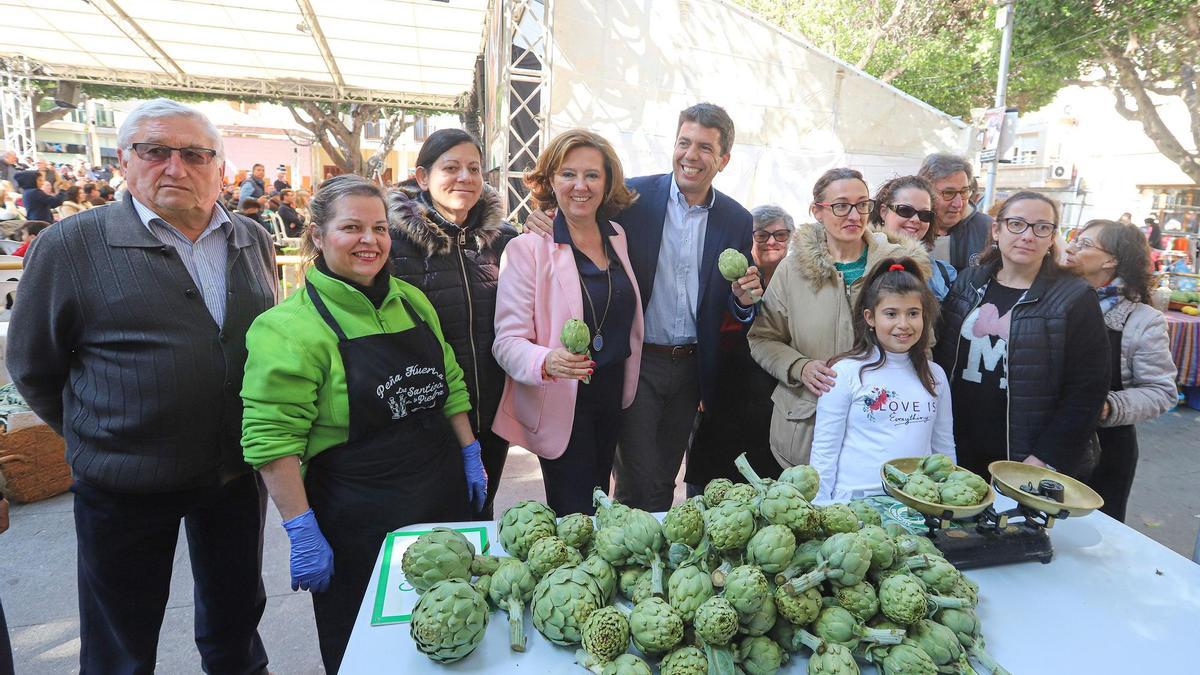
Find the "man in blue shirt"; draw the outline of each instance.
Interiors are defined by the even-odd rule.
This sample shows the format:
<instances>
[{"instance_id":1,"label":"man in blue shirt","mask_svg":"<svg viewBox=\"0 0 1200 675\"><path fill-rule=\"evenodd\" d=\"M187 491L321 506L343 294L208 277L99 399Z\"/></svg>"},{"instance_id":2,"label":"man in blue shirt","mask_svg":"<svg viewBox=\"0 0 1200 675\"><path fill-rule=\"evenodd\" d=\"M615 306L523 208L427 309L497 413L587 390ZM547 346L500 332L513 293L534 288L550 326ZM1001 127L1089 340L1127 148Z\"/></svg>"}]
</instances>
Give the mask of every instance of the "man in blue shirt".
<instances>
[{"instance_id":1,"label":"man in blue shirt","mask_svg":"<svg viewBox=\"0 0 1200 675\"><path fill-rule=\"evenodd\" d=\"M715 261L723 249L736 248L750 259L752 216L740 204L712 187L713 178L729 163L735 127L725 110L711 103L700 103L680 112L670 173L628 179L627 184L641 196L633 206L613 218L624 227L629 241L630 261L641 292L645 324L645 336L637 396L624 414L615 463L617 500L632 507L663 512L672 504L675 482L700 403L710 407L714 398L720 328L727 311L745 325L754 319L754 304L763 292L756 268L750 267L745 276L729 284L721 276ZM550 218L535 211L525 225L548 235L553 232Z\"/></svg>"}]
</instances>

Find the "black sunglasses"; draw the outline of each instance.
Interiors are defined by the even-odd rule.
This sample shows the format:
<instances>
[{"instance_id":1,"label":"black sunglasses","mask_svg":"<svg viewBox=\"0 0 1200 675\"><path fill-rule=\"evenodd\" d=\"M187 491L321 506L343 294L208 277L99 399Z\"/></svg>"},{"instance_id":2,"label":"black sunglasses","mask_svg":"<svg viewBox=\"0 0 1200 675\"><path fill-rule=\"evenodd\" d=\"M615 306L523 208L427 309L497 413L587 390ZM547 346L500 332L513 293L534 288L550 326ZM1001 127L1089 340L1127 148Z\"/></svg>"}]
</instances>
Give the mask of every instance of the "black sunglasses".
<instances>
[{"instance_id":1,"label":"black sunglasses","mask_svg":"<svg viewBox=\"0 0 1200 675\"><path fill-rule=\"evenodd\" d=\"M887 207L902 218L909 219L916 215L919 221L930 224L934 221L934 212L931 210L919 210L907 204L892 204Z\"/></svg>"},{"instance_id":2,"label":"black sunglasses","mask_svg":"<svg viewBox=\"0 0 1200 675\"><path fill-rule=\"evenodd\" d=\"M187 147L177 148L154 143L131 143L131 147L140 159L149 162L163 162L169 160L172 152L179 152L182 160L189 165L200 166L211 164L217 153L213 149L198 147Z\"/></svg>"},{"instance_id":3,"label":"black sunglasses","mask_svg":"<svg viewBox=\"0 0 1200 675\"><path fill-rule=\"evenodd\" d=\"M769 239L773 238L776 242L783 243L787 242L791 235L791 231L786 229L772 232L768 232L764 230L755 231L752 236L754 240L759 243L766 243Z\"/></svg>"}]
</instances>

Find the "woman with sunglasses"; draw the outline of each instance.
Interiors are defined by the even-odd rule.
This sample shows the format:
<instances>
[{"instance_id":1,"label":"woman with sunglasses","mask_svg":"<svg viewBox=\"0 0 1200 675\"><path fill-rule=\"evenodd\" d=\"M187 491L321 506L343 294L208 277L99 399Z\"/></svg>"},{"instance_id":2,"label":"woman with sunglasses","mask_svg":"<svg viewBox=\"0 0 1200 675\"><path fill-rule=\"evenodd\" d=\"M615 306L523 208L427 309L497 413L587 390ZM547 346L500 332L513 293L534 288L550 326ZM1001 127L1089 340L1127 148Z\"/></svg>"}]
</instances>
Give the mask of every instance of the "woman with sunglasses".
<instances>
[{"instance_id":1,"label":"woman with sunglasses","mask_svg":"<svg viewBox=\"0 0 1200 675\"><path fill-rule=\"evenodd\" d=\"M1056 236L1059 213L1057 204L1040 193L1023 191L1010 196L991 225L991 241L976 266L963 270L942 305L943 326L933 356L950 378L954 420L954 432L959 464L985 477L992 461L1008 459L1051 468L1084 479L1096 464L1091 439L1109 387L1109 344L1096 294L1083 280L1063 272L1057 262Z\"/></svg>"},{"instance_id":2,"label":"woman with sunglasses","mask_svg":"<svg viewBox=\"0 0 1200 675\"><path fill-rule=\"evenodd\" d=\"M1107 220L1092 220L1067 247L1065 267L1079 276L1096 289L1109 339L1111 376L1110 389L1104 402L1097 431L1101 455L1089 483L1104 500L1103 513L1124 522L1128 496L1134 477L1139 451L1134 424L1157 417L1176 403L1176 368L1171 354L1166 322L1163 314L1146 303L1150 297L1150 250L1144 235L1138 228Z\"/></svg>"},{"instance_id":3,"label":"woman with sunglasses","mask_svg":"<svg viewBox=\"0 0 1200 675\"><path fill-rule=\"evenodd\" d=\"M789 255L778 265L748 337L752 358L778 381L771 399L774 403L770 429L770 451L783 468L808 463L814 428L817 398L831 389L835 375L826 360L849 350L853 343L852 306L863 285L862 276L884 258L911 257L921 265L923 274L929 275L928 255L917 241L890 242L885 234L870 231L865 225L874 205L862 173L850 168L836 168L825 172L814 185L810 212L818 223L800 226L792 237Z\"/></svg>"},{"instance_id":4,"label":"woman with sunglasses","mask_svg":"<svg viewBox=\"0 0 1200 675\"><path fill-rule=\"evenodd\" d=\"M745 336L746 327L726 309L720 329L719 360L716 375L716 400L711 409L701 410L697 427L688 448L685 477L690 496L698 493L712 479L725 478L738 482L746 481L734 465L735 458L744 451L754 471L764 477L777 478L782 470L770 451L769 433L772 410L771 396L776 384L775 378L760 367L751 356ZM753 229L752 264L758 268L764 289L769 286L780 263L787 254L788 243L795 229L794 220L788 212L776 205L764 205L752 208Z\"/></svg>"},{"instance_id":5,"label":"woman with sunglasses","mask_svg":"<svg viewBox=\"0 0 1200 675\"><path fill-rule=\"evenodd\" d=\"M927 252L932 252L937 238L937 229L933 226L936 214L932 209L934 190L928 181L918 176L902 176L886 182L876 193L875 206L870 215L869 222L877 230L883 231L894 239L905 238L921 241ZM946 260L932 258L932 272L929 276L928 284L938 301L943 300L957 277L957 270Z\"/></svg>"}]
</instances>

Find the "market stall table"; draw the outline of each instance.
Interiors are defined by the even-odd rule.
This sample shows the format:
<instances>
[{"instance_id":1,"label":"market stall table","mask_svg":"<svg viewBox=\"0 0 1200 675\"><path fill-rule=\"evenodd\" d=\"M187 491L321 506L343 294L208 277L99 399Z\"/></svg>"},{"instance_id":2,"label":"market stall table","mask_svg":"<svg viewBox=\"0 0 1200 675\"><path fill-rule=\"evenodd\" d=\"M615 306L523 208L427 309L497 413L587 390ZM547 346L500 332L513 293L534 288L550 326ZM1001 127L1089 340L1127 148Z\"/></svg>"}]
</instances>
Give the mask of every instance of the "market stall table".
<instances>
[{"instance_id":1,"label":"market stall table","mask_svg":"<svg viewBox=\"0 0 1200 675\"><path fill-rule=\"evenodd\" d=\"M967 571L966 575L980 585L979 613L989 652L1012 673L1022 675L1081 673L1195 673L1199 667L1195 651L1196 630L1200 625L1200 566L1098 511L1084 517L1056 522L1049 533L1056 552L1051 564L1027 563ZM371 626L382 557L382 550L361 608L340 671L344 675L389 672L408 673L469 672L549 674L587 672L574 664L574 649L551 644L535 630L526 609L527 652L517 654L509 649L507 618L503 611L493 612L484 640L467 658L449 665L437 664L416 650L407 624ZM449 527L486 527L492 554L502 555L493 523L455 523ZM794 657L780 672L805 673L806 658ZM1015 503L999 495L995 507L1006 510ZM416 525L404 530L428 530L432 525ZM873 672L873 667L863 665L863 672Z\"/></svg>"},{"instance_id":2,"label":"market stall table","mask_svg":"<svg viewBox=\"0 0 1200 675\"><path fill-rule=\"evenodd\" d=\"M1182 387L1200 386L1200 316L1191 316L1174 310L1165 312L1172 356L1178 369L1177 382Z\"/></svg>"}]
</instances>

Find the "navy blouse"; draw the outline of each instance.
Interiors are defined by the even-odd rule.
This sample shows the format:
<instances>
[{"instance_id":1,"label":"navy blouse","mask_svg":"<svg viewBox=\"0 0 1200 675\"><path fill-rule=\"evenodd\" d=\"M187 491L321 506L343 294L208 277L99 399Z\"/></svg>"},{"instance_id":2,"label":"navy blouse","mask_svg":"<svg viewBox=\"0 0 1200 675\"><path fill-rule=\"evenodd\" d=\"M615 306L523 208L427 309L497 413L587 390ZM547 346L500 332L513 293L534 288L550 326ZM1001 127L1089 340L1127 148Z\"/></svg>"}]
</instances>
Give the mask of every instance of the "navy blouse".
<instances>
[{"instance_id":1,"label":"navy blouse","mask_svg":"<svg viewBox=\"0 0 1200 675\"><path fill-rule=\"evenodd\" d=\"M591 357L598 368L621 362L631 355L630 335L633 325L636 301L632 283L608 239L617 234L608 220L599 221L599 226L607 252L611 277L612 293L611 304L605 317L605 307L608 301L609 287L609 274L597 265L574 245L569 228L560 209L554 220L554 243L572 246L580 278L584 320L594 337L597 331L597 323L602 317L604 321L602 328L603 348L599 351L592 349ZM593 305L599 316L594 316L592 310ZM591 303L587 302L590 294Z\"/></svg>"}]
</instances>

